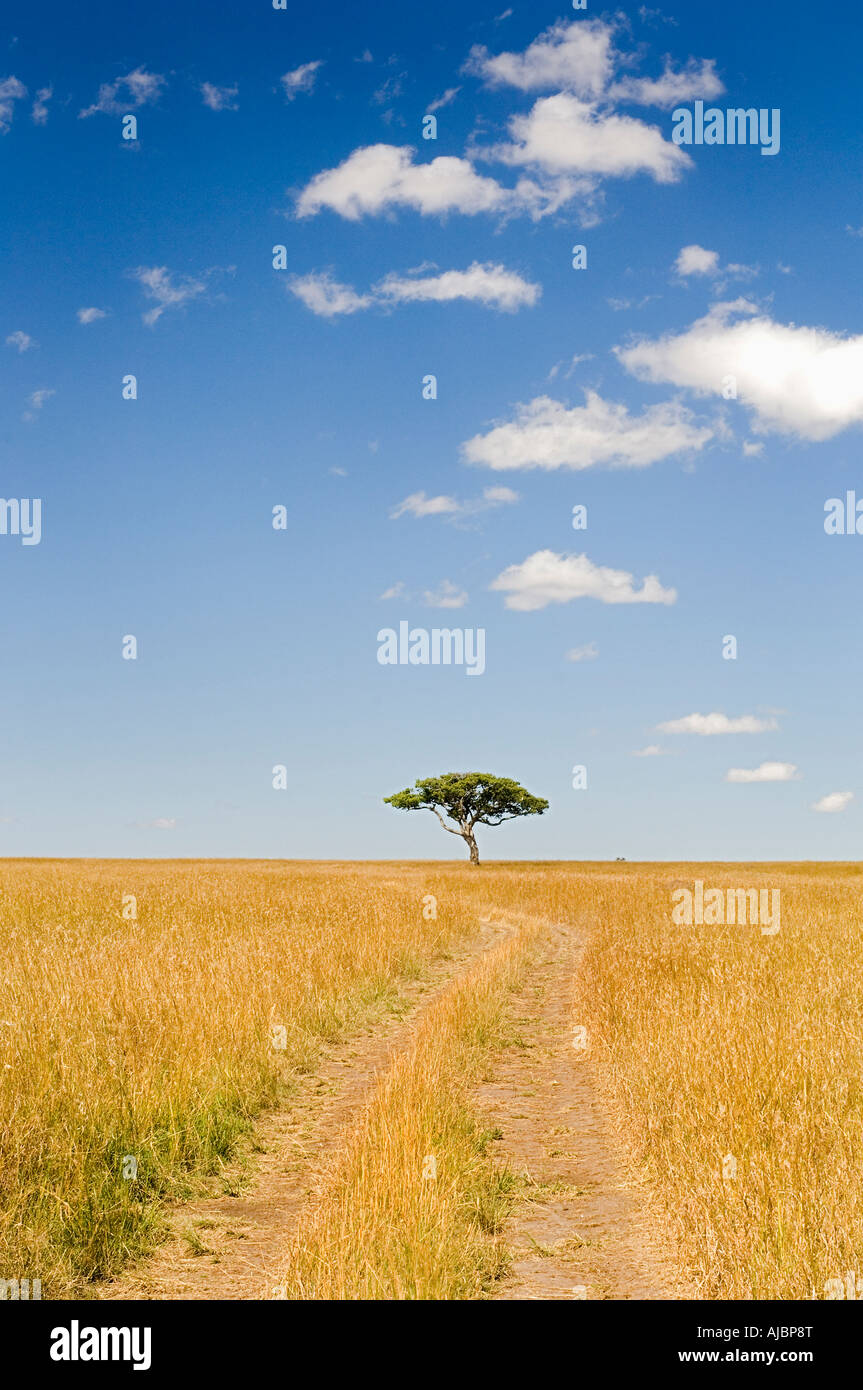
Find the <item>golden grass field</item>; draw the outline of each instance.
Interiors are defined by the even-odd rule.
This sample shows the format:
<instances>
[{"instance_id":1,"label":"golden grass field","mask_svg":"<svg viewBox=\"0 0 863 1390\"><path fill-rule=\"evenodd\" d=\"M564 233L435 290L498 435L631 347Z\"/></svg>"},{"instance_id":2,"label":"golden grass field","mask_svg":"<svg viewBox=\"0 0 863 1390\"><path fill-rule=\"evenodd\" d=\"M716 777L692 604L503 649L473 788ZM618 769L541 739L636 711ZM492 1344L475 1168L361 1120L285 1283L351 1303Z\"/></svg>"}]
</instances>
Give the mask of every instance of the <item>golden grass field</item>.
<instances>
[{"instance_id":1,"label":"golden grass field","mask_svg":"<svg viewBox=\"0 0 863 1390\"><path fill-rule=\"evenodd\" d=\"M401 1007L398 988L472 935L482 914L517 927L439 998L356 1122L324 1197L286 1250L282 1278L287 1298L483 1298L506 1264L500 1230L514 1176L496 1170L471 1111L471 1089L494 1050L509 1044L508 1001L546 922L568 922L586 938L583 968L572 982L573 1021L586 1025L607 1102L657 1201L679 1266L701 1298L820 1298L826 1281L862 1265L863 1183L857 1158L863 1146L863 989L861 985L861 871L857 866L552 864L469 865L31 860L0 864L0 1278L41 1277L45 1299L85 1294L158 1239L166 1203L192 1193L200 1174L218 1172L262 1109L290 1101L292 1078L315 1068L320 1046ZM768 938L752 927L673 926L671 886L698 878L715 885L780 887L782 931ZM445 1180L423 1181L423 1163L437 1153ZM124 1178L124 1158L137 1161L137 1178Z\"/></svg>"}]
</instances>

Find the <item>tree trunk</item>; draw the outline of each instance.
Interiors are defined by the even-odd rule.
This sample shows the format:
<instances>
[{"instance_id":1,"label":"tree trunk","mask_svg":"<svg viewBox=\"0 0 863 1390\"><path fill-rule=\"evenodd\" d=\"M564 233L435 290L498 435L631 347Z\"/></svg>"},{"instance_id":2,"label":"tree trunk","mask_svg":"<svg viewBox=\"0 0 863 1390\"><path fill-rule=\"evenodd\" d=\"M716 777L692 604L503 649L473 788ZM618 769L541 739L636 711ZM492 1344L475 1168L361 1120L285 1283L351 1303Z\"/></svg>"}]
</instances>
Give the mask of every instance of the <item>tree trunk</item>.
<instances>
[{"instance_id":1,"label":"tree trunk","mask_svg":"<svg viewBox=\"0 0 863 1390\"><path fill-rule=\"evenodd\" d=\"M471 833L466 833L464 837L468 845L470 853L470 860L471 864L478 867L480 863L478 847L475 838Z\"/></svg>"}]
</instances>

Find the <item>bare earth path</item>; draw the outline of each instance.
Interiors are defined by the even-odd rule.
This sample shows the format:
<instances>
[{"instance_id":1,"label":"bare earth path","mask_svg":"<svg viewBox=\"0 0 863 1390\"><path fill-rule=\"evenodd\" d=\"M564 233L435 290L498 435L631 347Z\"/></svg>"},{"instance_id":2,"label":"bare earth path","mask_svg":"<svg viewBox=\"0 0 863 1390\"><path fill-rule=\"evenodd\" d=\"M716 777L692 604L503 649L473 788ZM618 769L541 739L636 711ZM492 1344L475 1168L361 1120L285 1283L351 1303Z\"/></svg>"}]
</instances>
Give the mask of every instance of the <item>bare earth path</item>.
<instances>
[{"instance_id":1,"label":"bare earth path","mask_svg":"<svg viewBox=\"0 0 863 1390\"><path fill-rule=\"evenodd\" d=\"M589 1050L573 1047L579 1020L573 1009L576 975L584 937L576 926L552 927L548 946L520 996L518 1014L524 1048L509 1048L492 1068L493 1079L481 1089L478 1100L488 1125L503 1132L494 1149L511 1170L526 1177L526 1194L507 1233L513 1261L512 1273L495 1296L507 1300L614 1299L670 1299L693 1296L679 1285L656 1218L618 1140L608 1112L597 1091Z\"/></svg>"},{"instance_id":2,"label":"bare earth path","mask_svg":"<svg viewBox=\"0 0 863 1390\"><path fill-rule=\"evenodd\" d=\"M645 1197L627 1166L608 1114L597 1093L589 1053L573 1049L573 993L583 934L576 926L552 927L515 1006L524 1046L508 1048L493 1061L490 1080L478 1093L477 1108L502 1134L495 1147L500 1160L527 1177L526 1193L507 1232L513 1260L512 1274L496 1296L502 1299L657 1299L693 1296L678 1286ZM169 1214L171 1237L151 1256L93 1292L97 1298L131 1300L247 1300L280 1297L275 1274L297 1220L312 1204L341 1140L395 1054L409 1047L422 1014L447 985L513 929L505 923L483 921L480 932L430 968L425 980L401 989L407 1015L375 1022L362 1033L327 1049L315 1074L302 1077L287 1109L264 1116L255 1127L254 1150L245 1163L223 1173L219 1193L174 1207Z\"/></svg>"},{"instance_id":3,"label":"bare earth path","mask_svg":"<svg viewBox=\"0 0 863 1390\"><path fill-rule=\"evenodd\" d=\"M245 1170L239 1165L225 1171L219 1186L234 1191L177 1205L170 1213L171 1236L153 1255L93 1292L101 1299L132 1300L244 1300L279 1297L274 1275L299 1216L310 1203L345 1130L349 1127L394 1054L409 1046L420 1017L451 980L511 930L508 926L481 920L480 932L431 966L423 982L406 984L399 990L408 1014L379 1020L345 1042L330 1046L313 1074L302 1076L287 1109L264 1115L254 1129L254 1151Z\"/></svg>"}]
</instances>

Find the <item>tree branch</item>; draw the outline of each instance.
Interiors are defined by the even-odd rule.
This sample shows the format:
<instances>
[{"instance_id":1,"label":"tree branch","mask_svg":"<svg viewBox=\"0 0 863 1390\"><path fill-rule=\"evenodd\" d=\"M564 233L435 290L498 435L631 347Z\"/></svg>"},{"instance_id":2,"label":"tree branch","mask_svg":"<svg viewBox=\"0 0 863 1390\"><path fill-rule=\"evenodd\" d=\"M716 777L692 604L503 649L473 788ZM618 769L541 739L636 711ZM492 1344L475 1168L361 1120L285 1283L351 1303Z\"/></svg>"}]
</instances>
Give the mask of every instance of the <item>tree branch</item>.
<instances>
[{"instance_id":1,"label":"tree branch","mask_svg":"<svg viewBox=\"0 0 863 1390\"><path fill-rule=\"evenodd\" d=\"M445 830L456 835L462 836L463 832L459 830L455 830L446 825L442 817L436 807L431 806L426 809L430 809L437 817Z\"/></svg>"}]
</instances>

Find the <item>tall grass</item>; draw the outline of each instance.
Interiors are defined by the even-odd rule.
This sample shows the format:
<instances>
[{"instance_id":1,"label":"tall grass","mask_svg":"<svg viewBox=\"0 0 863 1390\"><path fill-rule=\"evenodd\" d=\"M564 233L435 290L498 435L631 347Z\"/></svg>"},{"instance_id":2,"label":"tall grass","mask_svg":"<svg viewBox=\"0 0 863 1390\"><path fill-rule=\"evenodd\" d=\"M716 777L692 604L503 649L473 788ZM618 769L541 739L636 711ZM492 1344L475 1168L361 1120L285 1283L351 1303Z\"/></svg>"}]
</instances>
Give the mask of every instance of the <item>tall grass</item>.
<instances>
[{"instance_id":1,"label":"tall grass","mask_svg":"<svg viewBox=\"0 0 863 1390\"><path fill-rule=\"evenodd\" d=\"M0 866L0 1217L0 1278L41 1277L44 1297L62 1297L86 1280L108 1275L154 1238L163 1200L187 1192L190 1175L217 1170L259 1109L283 1097L295 1072L313 1067L321 1041L336 1038L378 1009L394 1005L398 980L419 973L427 961L477 924L465 891L440 886L435 918L422 915L428 887L422 870L240 863L81 863L9 861Z\"/></svg>"},{"instance_id":2,"label":"tall grass","mask_svg":"<svg viewBox=\"0 0 863 1390\"><path fill-rule=\"evenodd\" d=\"M830 1282L863 1271L863 977L863 885L858 867L678 865L596 885L595 927L580 976L582 1019L591 1026L610 1092L617 1100L633 1144L667 1213L668 1225L702 1298L823 1299ZM673 926L671 919L671 884L691 884L696 876L711 886L780 888L782 929L774 936L762 935L758 926Z\"/></svg>"},{"instance_id":3,"label":"tall grass","mask_svg":"<svg viewBox=\"0 0 863 1390\"><path fill-rule=\"evenodd\" d=\"M499 1169L485 1153L487 1139L470 1112L470 1089L480 1073L489 1049L505 1041L507 995L521 970L531 932L527 926L483 958L465 978L457 980L426 1014L411 1049L397 1056L347 1140L318 1205L296 1235L283 1272L284 1296L290 1299L365 1300L411 1300L472 1299L482 1297L502 1273L506 1258L500 1235L515 1179Z\"/></svg>"},{"instance_id":4,"label":"tall grass","mask_svg":"<svg viewBox=\"0 0 863 1390\"><path fill-rule=\"evenodd\" d=\"M157 1236L165 1200L187 1194L199 1173L218 1171L262 1107L284 1100L298 1071L313 1069L321 1046L398 1004L399 985L474 930L479 916L497 915L528 930L533 917L568 922L586 934L577 1022L588 1024L600 1077L668 1215L667 1230L703 1297L807 1299L852 1269L863 1276L863 1004L861 938L863 874L855 865L591 865L289 864L242 862L4 861L0 874L0 1278L41 1278L44 1297L63 1297L114 1271ZM413 1052L397 1063L353 1141L352 1158L328 1197L323 1224L305 1231L287 1276L294 1295L373 1297L474 1297L483 1292L500 1254L491 1235L500 1194L467 1113L464 1084L483 1049L482 1019L497 1018L507 973L503 973L436 1007ZM774 937L749 927L673 926L671 888L698 878L720 886L781 888L783 926ZM374 1275L344 1249L347 1190L380 1255ZM435 1154L445 1159L434 1182L418 1176L417 1162Z\"/></svg>"}]
</instances>

